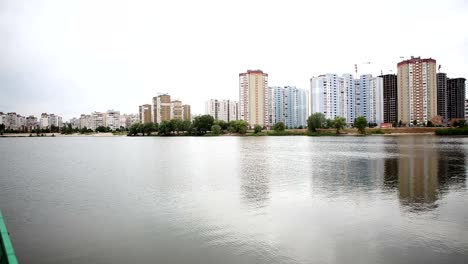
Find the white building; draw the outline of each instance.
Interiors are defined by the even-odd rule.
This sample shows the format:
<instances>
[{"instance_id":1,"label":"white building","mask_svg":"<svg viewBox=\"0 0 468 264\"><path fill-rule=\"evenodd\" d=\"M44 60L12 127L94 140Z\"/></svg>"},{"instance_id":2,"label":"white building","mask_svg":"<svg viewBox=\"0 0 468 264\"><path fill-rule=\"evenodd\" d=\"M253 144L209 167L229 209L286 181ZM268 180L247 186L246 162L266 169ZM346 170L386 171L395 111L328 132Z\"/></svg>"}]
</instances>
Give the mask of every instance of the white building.
<instances>
[{"instance_id":1,"label":"white building","mask_svg":"<svg viewBox=\"0 0 468 264\"><path fill-rule=\"evenodd\" d=\"M100 112L95 112L91 113L91 118L88 129L89 128L93 130L96 130L96 128L101 127L106 127L106 113Z\"/></svg>"},{"instance_id":2,"label":"white building","mask_svg":"<svg viewBox=\"0 0 468 264\"><path fill-rule=\"evenodd\" d=\"M139 123L139 121L138 114L124 114L120 116L120 125L125 128L130 128L131 125L135 123Z\"/></svg>"},{"instance_id":3,"label":"white building","mask_svg":"<svg viewBox=\"0 0 468 264\"><path fill-rule=\"evenodd\" d=\"M373 77L369 74L361 75L359 79L354 79L352 74L345 74L341 77L335 74L327 74L311 78L311 105L312 113L320 112L325 114L325 118L332 119L338 116L345 117L348 124L354 123L355 118L359 116L364 116L369 122L378 124L383 123L383 77Z\"/></svg>"},{"instance_id":4,"label":"white building","mask_svg":"<svg viewBox=\"0 0 468 264\"><path fill-rule=\"evenodd\" d=\"M49 128L49 115L46 113L42 113L41 116L40 120L39 125L41 129Z\"/></svg>"},{"instance_id":5,"label":"white building","mask_svg":"<svg viewBox=\"0 0 468 264\"><path fill-rule=\"evenodd\" d=\"M229 100L222 100L222 101L215 99L211 99L205 102L205 114L207 114L212 116L217 120L222 120L228 122L235 120L239 120L239 103L235 101Z\"/></svg>"},{"instance_id":6,"label":"white building","mask_svg":"<svg viewBox=\"0 0 468 264\"><path fill-rule=\"evenodd\" d=\"M120 129L121 124L120 121L120 111L110 110L108 110L106 114L105 121L105 126L108 127L112 130Z\"/></svg>"},{"instance_id":7,"label":"white building","mask_svg":"<svg viewBox=\"0 0 468 264\"><path fill-rule=\"evenodd\" d=\"M341 109L340 104L340 100L342 100L341 92L342 88L341 89L342 79L336 74L326 74L311 78L311 101L310 99L311 107L311 114L315 113L320 112L324 114L326 118L333 119L338 116L344 116L345 112Z\"/></svg>"},{"instance_id":8,"label":"white building","mask_svg":"<svg viewBox=\"0 0 468 264\"><path fill-rule=\"evenodd\" d=\"M307 125L308 109L308 96L306 91L302 89L298 89L293 86L288 86L284 87L269 87L269 108L268 112L270 113L269 121L273 124L280 122L282 122L289 128L305 127Z\"/></svg>"},{"instance_id":9,"label":"white building","mask_svg":"<svg viewBox=\"0 0 468 264\"><path fill-rule=\"evenodd\" d=\"M468 120L468 99L465 99L465 120Z\"/></svg>"}]
</instances>

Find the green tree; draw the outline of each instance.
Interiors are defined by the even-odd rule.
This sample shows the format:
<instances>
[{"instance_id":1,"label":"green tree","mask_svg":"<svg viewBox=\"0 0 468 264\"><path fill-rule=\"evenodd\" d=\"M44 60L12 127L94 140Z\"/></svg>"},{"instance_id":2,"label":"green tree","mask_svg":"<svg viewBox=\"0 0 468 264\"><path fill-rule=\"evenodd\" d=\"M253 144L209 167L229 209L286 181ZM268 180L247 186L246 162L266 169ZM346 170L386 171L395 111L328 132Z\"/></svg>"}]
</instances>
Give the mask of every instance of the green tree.
<instances>
[{"instance_id":1,"label":"green tree","mask_svg":"<svg viewBox=\"0 0 468 264\"><path fill-rule=\"evenodd\" d=\"M259 125L255 125L254 128L254 133L257 134L262 132L262 129L263 127Z\"/></svg>"},{"instance_id":2,"label":"green tree","mask_svg":"<svg viewBox=\"0 0 468 264\"><path fill-rule=\"evenodd\" d=\"M197 134L204 134L211 129L211 126L213 126L214 120L214 118L210 115L204 115L195 117L193 123L193 127L194 129Z\"/></svg>"},{"instance_id":3,"label":"green tree","mask_svg":"<svg viewBox=\"0 0 468 264\"><path fill-rule=\"evenodd\" d=\"M317 132L317 129L322 128L323 128L326 121L325 115L322 113L317 112L308 117L308 130L311 132Z\"/></svg>"},{"instance_id":4,"label":"green tree","mask_svg":"<svg viewBox=\"0 0 468 264\"><path fill-rule=\"evenodd\" d=\"M99 133L107 132L107 128L103 126L99 126L96 128L96 132L101 132Z\"/></svg>"},{"instance_id":5,"label":"green tree","mask_svg":"<svg viewBox=\"0 0 468 264\"><path fill-rule=\"evenodd\" d=\"M4 135L3 134L5 131L5 124L0 124L0 135Z\"/></svg>"},{"instance_id":6,"label":"green tree","mask_svg":"<svg viewBox=\"0 0 468 264\"><path fill-rule=\"evenodd\" d=\"M365 134L365 130L367 123L368 123L366 118L364 116L360 116L356 118L354 122L354 127L356 127L361 134Z\"/></svg>"},{"instance_id":7,"label":"green tree","mask_svg":"<svg viewBox=\"0 0 468 264\"><path fill-rule=\"evenodd\" d=\"M282 122L277 122L274 126L273 128L275 132L281 132L285 131L285 124Z\"/></svg>"},{"instance_id":8,"label":"green tree","mask_svg":"<svg viewBox=\"0 0 468 264\"><path fill-rule=\"evenodd\" d=\"M152 132L156 132L158 129L157 124L153 123L154 122L151 122L143 124L141 128L142 130L143 135L145 135L150 136Z\"/></svg>"},{"instance_id":9,"label":"green tree","mask_svg":"<svg viewBox=\"0 0 468 264\"><path fill-rule=\"evenodd\" d=\"M419 122L415 119L416 120L412 120L414 121L412 122L415 127L418 123Z\"/></svg>"},{"instance_id":10,"label":"green tree","mask_svg":"<svg viewBox=\"0 0 468 264\"><path fill-rule=\"evenodd\" d=\"M135 123L131 125L129 129L129 133L128 135L134 136L138 135L139 132L140 134L141 128L140 129L141 125L140 123L139 123Z\"/></svg>"},{"instance_id":11,"label":"green tree","mask_svg":"<svg viewBox=\"0 0 468 264\"><path fill-rule=\"evenodd\" d=\"M229 122L228 130L232 133L246 134L248 127L248 123L244 120L237 120Z\"/></svg>"},{"instance_id":12,"label":"green tree","mask_svg":"<svg viewBox=\"0 0 468 264\"><path fill-rule=\"evenodd\" d=\"M333 127L336 129L336 133L339 134L340 130L344 128L346 125L346 119L344 117L340 117L338 116L334 118L333 123Z\"/></svg>"},{"instance_id":13,"label":"green tree","mask_svg":"<svg viewBox=\"0 0 468 264\"><path fill-rule=\"evenodd\" d=\"M172 119L170 120L171 126L171 127L173 130L174 131L178 134L179 134L179 131L182 131L182 120L178 119Z\"/></svg>"},{"instance_id":14,"label":"green tree","mask_svg":"<svg viewBox=\"0 0 468 264\"><path fill-rule=\"evenodd\" d=\"M159 126L158 133L159 131L159 135L166 136L171 134L174 130L175 129L171 126L174 124L169 121L162 121Z\"/></svg>"},{"instance_id":15,"label":"green tree","mask_svg":"<svg viewBox=\"0 0 468 264\"><path fill-rule=\"evenodd\" d=\"M428 122L427 120L426 127L434 127L434 126L433 122L429 120Z\"/></svg>"},{"instance_id":16,"label":"green tree","mask_svg":"<svg viewBox=\"0 0 468 264\"><path fill-rule=\"evenodd\" d=\"M220 135L221 131L221 126L219 125L214 125L211 127L211 131L213 135Z\"/></svg>"},{"instance_id":17,"label":"green tree","mask_svg":"<svg viewBox=\"0 0 468 264\"><path fill-rule=\"evenodd\" d=\"M184 122L183 120L180 127L180 131L185 131L189 133L191 132L192 122L188 120L184 120Z\"/></svg>"},{"instance_id":18,"label":"green tree","mask_svg":"<svg viewBox=\"0 0 468 264\"><path fill-rule=\"evenodd\" d=\"M222 130L227 130L229 125L228 122L227 122L223 120L215 120L214 123L215 125L219 125L220 126Z\"/></svg>"}]
</instances>

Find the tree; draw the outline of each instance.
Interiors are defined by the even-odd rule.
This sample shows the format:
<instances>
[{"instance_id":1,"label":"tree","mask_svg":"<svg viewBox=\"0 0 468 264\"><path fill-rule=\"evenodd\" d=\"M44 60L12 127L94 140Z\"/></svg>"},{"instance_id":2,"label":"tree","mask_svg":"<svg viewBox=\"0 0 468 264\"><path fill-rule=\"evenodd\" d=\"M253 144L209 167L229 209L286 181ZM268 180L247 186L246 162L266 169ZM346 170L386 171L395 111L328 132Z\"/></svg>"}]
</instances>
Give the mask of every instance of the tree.
<instances>
[{"instance_id":1,"label":"tree","mask_svg":"<svg viewBox=\"0 0 468 264\"><path fill-rule=\"evenodd\" d=\"M340 130L344 128L346 125L346 119L343 117L341 117L337 116L333 121L333 126L336 130L336 133L339 134Z\"/></svg>"},{"instance_id":2,"label":"tree","mask_svg":"<svg viewBox=\"0 0 468 264\"><path fill-rule=\"evenodd\" d=\"M458 120L456 120L452 122L452 126L455 127L461 128L465 126L466 121L462 119Z\"/></svg>"},{"instance_id":3,"label":"tree","mask_svg":"<svg viewBox=\"0 0 468 264\"><path fill-rule=\"evenodd\" d=\"M285 129L285 124L283 122L279 122L275 124L273 128L275 132L283 132Z\"/></svg>"},{"instance_id":4,"label":"tree","mask_svg":"<svg viewBox=\"0 0 468 264\"><path fill-rule=\"evenodd\" d=\"M401 119L398 123L398 127L402 127L402 121Z\"/></svg>"},{"instance_id":5,"label":"tree","mask_svg":"<svg viewBox=\"0 0 468 264\"><path fill-rule=\"evenodd\" d=\"M5 124L0 124L0 135L4 135L3 134L5 131Z\"/></svg>"},{"instance_id":6,"label":"tree","mask_svg":"<svg viewBox=\"0 0 468 264\"><path fill-rule=\"evenodd\" d=\"M256 134L261 133L262 129L262 126L258 125L255 125L254 128L254 133Z\"/></svg>"},{"instance_id":7,"label":"tree","mask_svg":"<svg viewBox=\"0 0 468 264\"><path fill-rule=\"evenodd\" d=\"M433 125L432 121L428 120L426 124L426 127L434 127L434 123Z\"/></svg>"},{"instance_id":8,"label":"tree","mask_svg":"<svg viewBox=\"0 0 468 264\"><path fill-rule=\"evenodd\" d=\"M180 131L185 131L190 133L191 131L192 123L188 120L184 120L180 125Z\"/></svg>"},{"instance_id":9,"label":"tree","mask_svg":"<svg viewBox=\"0 0 468 264\"><path fill-rule=\"evenodd\" d=\"M415 127L418 123L418 122L416 119L412 121L412 122Z\"/></svg>"},{"instance_id":10,"label":"tree","mask_svg":"<svg viewBox=\"0 0 468 264\"><path fill-rule=\"evenodd\" d=\"M215 120L214 123L215 124L220 126L222 130L227 130L229 125L226 121L222 120Z\"/></svg>"},{"instance_id":11,"label":"tree","mask_svg":"<svg viewBox=\"0 0 468 264\"><path fill-rule=\"evenodd\" d=\"M221 131L221 126L219 125L214 125L211 127L211 131L213 135L220 135Z\"/></svg>"},{"instance_id":12,"label":"tree","mask_svg":"<svg viewBox=\"0 0 468 264\"><path fill-rule=\"evenodd\" d=\"M178 119L171 119L170 121L172 129L178 134L179 134L179 131L182 131L182 120Z\"/></svg>"},{"instance_id":13,"label":"tree","mask_svg":"<svg viewBox=\"0 0 468 264\"><path fill-rule=\"evenodd\" d=\"M101 132L99 133L108 132L107 128L103 126L99 126L96 128L96 132Z\"/></svg>"},{"instance_id":14,"label":"tree","mask_svg":"<svg viewBox=\"0 0 468 264\"><path fill-rule=\"evenodd\" d=\"M365 134L365 129L368 122L364 116L360 116L356 118L354 122L354 127L356 127L361 134Z\"/></svg>"},{"instance_id":15,"label":"tree","mask_svg":"<svg viewBox=\"0 0 468 264\"><path fill-rule=\"evenodd\" d=\"M128 135L136 136L140 131L142 129L140 128L141 124L139 123L135 123L131 125L129 130L129 134Z\"/></svg>"},{"instance_id":16,"label":"tree","mask_svg":"<svg viewBox=\"0 0 468 264\"><path fill-rule=\"evenodd\" d=\"M309 117L307 123L308 121L308 130L311 132L317 132L317 129L321 128L325 125L324 124L326 121L325 115L322 113L316 112L318 113L315 113L310 116Z\"/></svg>"},{"instance_id":17,"label":"tree","mask_svg":"<svg viewBox=\"0 0 468 264\"><path fill-rule=\"evenodd\" d=\"M141 127L143 135L145 135L150 136L152 132L156 132L158 129L157 124L156 124L152 122L148 122L150 123L146 123Z\"/></svg>"},{"instance_id":18,"label":"tree","mask_svg":"<svg viewBox=\"0 0 468 264\"><path fill-rule=\"evenodd\" d=\"M166 136L171 134L174 130L170 121L162 121L159 126L158 133L159 131L159 135L161 135Z\"/></svg>"},{"instance_id":19,"label":"tree","mask_svg":"<svg viewBox=\"0 0 468 264\"><path fill-rule=\"evenodd\" d=\"M204 115L195 117L193 123L193 127L195 131L199 134L204 134L211 129L211 126L213 126L214 120L214 118L210 115Z\"/></svg>"},{"instance_id":20,"label":"tree","mask_svg":"<svg viewBox=\"0 0 468 264\"><path fill-rule=\"evenodd\" d=\"M232 133L235 133L244 134L247 132L248 124L245 120L237 120L229 122L228 130Z\"/></svg>"}]
</instances>

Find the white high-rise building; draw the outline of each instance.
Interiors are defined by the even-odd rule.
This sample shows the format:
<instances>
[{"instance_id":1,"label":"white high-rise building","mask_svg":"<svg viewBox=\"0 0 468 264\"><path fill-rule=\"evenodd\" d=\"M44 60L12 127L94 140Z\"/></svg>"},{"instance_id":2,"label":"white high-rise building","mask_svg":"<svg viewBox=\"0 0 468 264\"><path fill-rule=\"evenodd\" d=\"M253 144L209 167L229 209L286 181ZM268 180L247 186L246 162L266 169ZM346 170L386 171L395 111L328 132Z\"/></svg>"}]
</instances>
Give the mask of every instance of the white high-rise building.
<instances>
[{"instance_id":1,"label":"white high-rise building","mask_svg":"<svg viewBox=\"0 0 468 264\"><path fill-rule=\"evenodd\" d=\"M211 99L205 102L205 114L211 115L214 119L218 120L222 120L228 122L236 120L240 119L239 118L238 110L239 106L238 102L230 100L223 100Z\"/></svg>"},{"instance_id":2,"label":"white high-rise building","mask_svg":"<svg viewBox=\"0 0 468 264\"><path fill-rule=\"evenodd\" d=\"M112 130L120 129L121 124L120 123L120 111L110 110L108 110L106 114L105 122L106 122L105 126L110 128Z\"/></svg>"},{"instance_id":3,"label":"white high-rise building","mask_svg":"<svg viewBox=\"0 0 468 264\"><path fill-rule=\"evenodd\" d=\"M465 120L468 120L468 99L465 99Z\"/></svg>"},{"instance_id":4,"label":"white high-rise building","mask_svg":"<svg viewBox=\"0 0 468 264\"><path fill-rule=\"evenodd\" d=\"M269 108L268 112L270 113L269 120L272 124L283 122L287 127L292 128L304 127L307 125L308 109L308 96L306 91L302 89L298 89L293 86L288 86L284 87L269 87Z\"/></svg>"},{"instance_id":5,"label":"white high-rise building","mask_svg":"<svg viewBox=\"0 0 468 264\"><path fill-rule=\"evenodd\" d=\"M41 116L40 120L39 125L41 129L44 129L49 127L49 115L46 113L42 113Z\"/></svg>"},{"instance_id":6,"label":"white high-rise building","mask_svg":"<svg viewBox=\"0 0 468 264\"><path fill-rule=\"evenodd\" d=\"M325 75L321 75L317 77L313 77L311 80L311 113L320 112L324 114L326 118L333 119L338 116L344 116L343 109L340 108L340 100L342 99L341 92L342 79L336 74L327 74Z\"/></svg>"},{"instance_id":7,"label":"white high-rise building","mask_svg":"<svg viewBox=\"0 0 468 264\"><path fill-rule=\"evenodd\" d=\"M263 126L268 124L269 117L268 110L268 74L264 73L260 70L249 70L245 73L239 73L239 107L240 119L247 121L252 126L257 124Z\"/></svg>"},{"instance_id":8,"label":"white high-rise building","mask_svg":"<svg viewBox=\"0 0 468 264\"><path fill-rule=\"evenodd\" d=\"M311 103L312 113L320 112L325 114L325 118L333 119L338 116L345 118L348 124L352 124L357 116L364 116L369 122L378 124L383 123L383 79L380 77L373 77L369 74L361 75L359 79L354 79L352 74L345 74L341 77L335 74L326 74L311 79Z\"/></svg>"}]
</instances>

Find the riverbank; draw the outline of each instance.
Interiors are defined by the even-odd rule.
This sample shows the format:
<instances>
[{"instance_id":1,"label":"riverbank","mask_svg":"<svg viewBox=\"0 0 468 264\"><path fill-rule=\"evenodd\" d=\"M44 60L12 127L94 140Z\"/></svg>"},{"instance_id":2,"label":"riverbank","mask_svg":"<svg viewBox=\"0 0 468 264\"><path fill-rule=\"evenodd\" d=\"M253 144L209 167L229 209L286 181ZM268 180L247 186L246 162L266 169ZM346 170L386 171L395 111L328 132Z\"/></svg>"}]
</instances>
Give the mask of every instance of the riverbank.
<instances>
[{"instance_id":1,"label":"riverbank","mask_svg":"<svg viewBox=\"0 0 468 264\"><path fill-rule=\"evenodd\" d=\"M256 133L252 130L248 130L246 134L230 133L220 134L219 136L363 136L354 128L347 128L342 130L337 134L335 129L319 129L318 132L310 132L306 129L290 129L280 132L272 130L264 130L260 133ZM397 128L366 128L366 134L371 136L376 135L400 136L411 135L436 135L435 130L448 130L444 128L428 127L401 127ZM73 134L45 133L38 136L37 134L22 133L6 134L0 135L0 137L13 137L17 138L22 137L118 137L127 136L126 132L124 133L120 132L118 133L91 133L81 134L77 133ZM182 133L171 135L172 136L193 136L191 135ZM209 133L202 136L217 136ZM158 136L155 132L150 136Z\"/></svg>"}]
</instances>

